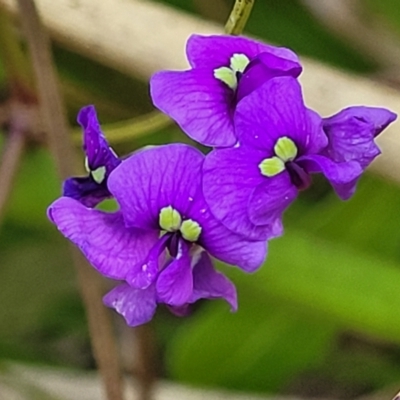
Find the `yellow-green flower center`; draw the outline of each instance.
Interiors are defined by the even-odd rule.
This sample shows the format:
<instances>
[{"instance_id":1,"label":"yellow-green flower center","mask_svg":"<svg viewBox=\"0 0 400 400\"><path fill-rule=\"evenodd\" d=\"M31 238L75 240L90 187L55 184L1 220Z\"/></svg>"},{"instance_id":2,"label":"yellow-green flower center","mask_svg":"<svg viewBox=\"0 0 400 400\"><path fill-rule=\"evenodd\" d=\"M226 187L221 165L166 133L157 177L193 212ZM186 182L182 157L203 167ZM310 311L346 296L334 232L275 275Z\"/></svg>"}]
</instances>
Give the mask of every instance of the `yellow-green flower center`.
<instances>
[{"instance_id":1,"label":"yellow-green flower center","mask_svg":"<svg viewBox=\"0 0 400 400\"><path fill-rule=\"evenodd\" d=\"M104 166L102 166L98 168L95 170L91 170L89 166L88 158L86 156L85 161L85 168L87 172L91 174L96 183L100 184L104 181L106 174L106 167Z\"/></svg>"},{"instance_id":2,"label":"yellow-green flower center","mask_svg":"<svg viewBox=\"0 0 400 400\"><path fill-rule=\"evenodd\" d=\"M234 90L237 88L238 81L237 77L237 73L243 73L245 69L248 65L250 61L248 57L244 54L235 53L230 59L230 66L226 68L226 66L218 68L214 70L214 77L224 83L229 87Z\"/></svg>"},{"instance_id":3,"label":"yellow-green flower center","mask_svg":"<svg viewBox=\"0 0 400 400\"><path fill-rule=\"evenodd\" d=\"M159 216L159 224L162 230L169 232L174 232L179 231L184 239L192 242L196 242L201 234L202 228L199 223L191 219L183 220L179 212L171 206L169 206L161 209Z\"/></svg>"},{"instance_id":4,"label":"yellow-green flower center","mask_svg":"<svg viewBox=\"0 0 400 400\"><path fill-rule=\"evenodd\" d=\"M258 165L262 175L269 177L275 176L282 172L285 168L285 163L292 161L296 158L298 151L297 147L293 140L287 137L279 138L274 147L275 156L265 159Z\"/></svg>"}]
</instances>

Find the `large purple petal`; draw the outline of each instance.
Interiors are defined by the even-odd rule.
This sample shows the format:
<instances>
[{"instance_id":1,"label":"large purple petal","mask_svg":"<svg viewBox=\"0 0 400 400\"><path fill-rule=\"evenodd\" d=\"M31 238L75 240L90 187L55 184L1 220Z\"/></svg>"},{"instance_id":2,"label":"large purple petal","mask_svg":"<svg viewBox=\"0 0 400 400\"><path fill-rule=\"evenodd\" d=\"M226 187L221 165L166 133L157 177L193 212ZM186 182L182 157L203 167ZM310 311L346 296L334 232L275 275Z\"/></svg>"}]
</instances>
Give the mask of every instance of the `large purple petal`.
<instances>
[{"instance_id":1,"label":"large purple petal","mask_svg":"<svg viewBox=\"0 0 400 400\"><path fill-rule=\"evenodd\" d=\"M236 233L243 235L250 240L263 240L276 235L275 232L271 232L271 227L266 226L262 227L258 227L251 223L248 214L248 206L251 195L256 187L262 183L266 178L262 176L258 166L265 157L265 153L259 150L243 146L234 148L215 150L208 154L204 162L203 171L203 190L206 201L213 215L229 229Z\"/></svg>"},{"instance_id":2,"label":"large purple petal","mask_svg":"<svg viewBox=\"0 0 400 400\"><path fill-rule=\"evenodd\" d=\"M188 136L204 145L224 147L234 145L236 141L233 126L232 116L234 108L234 91L213 76L213 70L205 68L201 68L193 70L180 72L167 71L157 72L150 80L150 91L154 105L175 120Z\"/></svg>"},{"instance_id":3,"label":"large purple petal","mask_svg":"<svg viewBox=\"0 0 400 400\"><path fill-rule=\"evenodd\" d=\"M193 292L191 298L189 299L189 303L193 303L202 298L211 299L222 298L226 300L231 307L231 311L237 311L237 295L235 286L230 280L221 273L215 270L210 258L206 252L202 252L199 259L193 269Z\"/></svg>"},{"instance_id":4,"label":"large purple petal","mask_svg":"<svg viewBox=\"0 0 400 400\"><path fill-rule=\"evenodd\" d=\"M239 142L263 150L266 158L275 155L273 150L278 139L285 136L291 138L296 144L300 154L306 154L310 151L317 152L327 145L327 138L322 129L322 119L305 107L299 83L292 77L280 77L271 79L240 101L236 109L234 121Z\"/></svg>"},{"instance_id":5,"label":"large purple petal","mask_svg":"<svg viewBox=\"0 0 400 400\"><path fill-rule=\"evenodd\" d=\"M267 244L265 240L259 241L250 240L243 236L233 232L217 220L211 213L206 205L201 209L205 211L202 216L201 225L203 228L199 243L203 248L213 256L224 262L237 266L248 272L252 272L259 268L265 260L267 253Z\"/></svg>"},{"instance_id":6,"label":"large purple petal","mask_svg":"<svg viewBox=\"0 0 400 400\"><path fill-rule=\"evenodd\" d=\"M159 211L164 207L173 206L184 217L194 202L201 186L201 167L204 157L202 153L193 147L183 144L170 144L145 149L131 156L122 162L111 174L108 181L108 187L119 203L127 225L145 229L154 229L159 230Z\"/></svg>"},{"instance_id":7,"label":"large purple petal","mask_svg":"<svg viewBox=\"0 0 400 400\"><path fill-rule=\"evenodd\" d=\"M104 304L109 307L114 309L125 318L127 324L132 327L140 325L150 321L154 315L157 307L155 286L153 284L144 290L133 288L124 283L118 286L105 295L103 299Z\"/></svg>"},{"instance_id":8,"label":"large purple petal","mask_svg":"<svg viewBox=\"0 0 400 400\"><path fill-rule=\"evenodd\" d=\"M158 238L158 233L136 229L126 229L121 213L107 213L94 209L87 208L74 199L63 197L54 202L48 209L48 217L57 227L63 235L79 247L89 261L100 273L109 278L122 280L131 272L141 267L149 252Z\"/></svg>"},{"instance_id":9,"label":"large purple petal","mask_svg":"<svg viewBox=\"0 0 400 400\"><path fill-rule=\"evenodd\" d=\"M264 182L257 186L254 190L250 198L248 209L249 217L250 221L257 226L273 225L275 223L281 220L283 212L296 198L298 192L296 188L291 182L289 174L285 171L280 174L271 178L266 178Z\"/></svg>"},{"instance_id":10,"label":"large purple petal","mask_svg":"<svg viewBox=\"0 0 400 400\"><path fill-rule=\"evenodd\" d=\"M346 200L352 196L355 190L357 181L363 171L359 163L354 161L337 163L326 157L321 155L311 155L307 156L304 156L298 159L297 163L309 173L315 173L322 172L329 181L339 197L343 200Z\"/></svg>"},{"instance_id":11,"label":"large purple petal","mask_svg":"<svg viewBox=\"0 0 400 400\"><path fill-rule=\"evenodd\" d=\"M357 161L364 170L380 152L379 148L374 142L374 138L392 122L396 119L397 115L386 109L362 106L356 106L347 108L328 118L323 118L323 127L329 139L329 146L324 150L324 154L334 161L338 162Z\"/></svg>"},{"instance_id":12,"label":"large purple petal","mask_svg":"<svg viewBox=\"0 0 400 400\"><path fill-rule=\"evenodd\" d=\"M233 54L245 54L250 60L259 54L265 52L298 63L299 61L297 55L287 48L277 47L265 44L248 38L229 35L213 35L209 36L193 35L187 41L186 51L191 67L207 67L212 69L230 65L230 59Z\"/></svg>"},{"instance_id":13,"label":"large purple petal","mask_svg":"<svg viewBox=\"0 0 400 400\"><path fill-rule=\"evenodd\" d=\"M189 245L182 240L179 243L178 254L166 268L159 274L156 285L158 301L173 306L181 306L187 303L193 291L193 278L191 264L191 258L189 252Z\"/></svg>"}]
</instances>

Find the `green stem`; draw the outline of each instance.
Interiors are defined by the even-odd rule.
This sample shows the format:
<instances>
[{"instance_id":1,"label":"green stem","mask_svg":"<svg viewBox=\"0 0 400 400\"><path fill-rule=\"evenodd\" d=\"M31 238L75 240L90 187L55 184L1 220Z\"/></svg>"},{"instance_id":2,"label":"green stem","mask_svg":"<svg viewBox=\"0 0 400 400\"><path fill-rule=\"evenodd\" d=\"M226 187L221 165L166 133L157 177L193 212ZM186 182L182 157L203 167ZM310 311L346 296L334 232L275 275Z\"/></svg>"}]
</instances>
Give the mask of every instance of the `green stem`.
<instances>
[{"instance_id":1,"label":"green stem","mask_svg":"<svg viewBox=\"0 0 400 400\"><path fill-rule=\"evenodd\" d=\"M107 138L110 144L114 144L126 142L132 139L138 138L166 127L173 122L165 115L157 111L153 111L145 115L130 120L102 126L104 130L107 134ZM73 130L73 142L77 144L82 144L82 134L79 128Z\"/></svg>"},{"instance_id":2,"label":"green stem","mask_svg":"<svg viewBox=\"0 0 400 400\"><path fill-rule=\"evenodd\" d=\"M251 12L255 0L236 0L233 8L226 23L225 28L225 33L233 35L240 35L243 31Z\"/></svg>"}]
</instances>

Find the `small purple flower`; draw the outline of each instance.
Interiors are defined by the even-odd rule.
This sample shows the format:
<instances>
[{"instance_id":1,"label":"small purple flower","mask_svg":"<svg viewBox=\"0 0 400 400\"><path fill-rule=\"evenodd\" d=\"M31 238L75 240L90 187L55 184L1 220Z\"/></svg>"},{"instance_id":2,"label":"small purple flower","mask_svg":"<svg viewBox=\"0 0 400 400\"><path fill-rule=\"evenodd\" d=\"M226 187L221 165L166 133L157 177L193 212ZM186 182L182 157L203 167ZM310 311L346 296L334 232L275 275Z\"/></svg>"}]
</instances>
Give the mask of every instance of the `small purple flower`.
<instances>
[{"instance_id":1,"label":"small purple flower","mask_svg":"<svg viewBox=\"0 0 400 400\"><path fill-rule=\"evenodd\" d=\"M287 75L296 77L300 74L302 69L297 56L289 49L275 47L242 37L226 36L205 36L193 35L188 39L186 51L189 62L192 69L187 71L164 71L156 73L152 78L150 84L151 96L156 107L173 118L191 138L205 145L221 147L233 146L237 140L233 125L233 120L236 107L239 102L263 83L274 77Z\"/></svg>"},{"instance_id":2,"label":"small purple flower","mask_svg":"<svg viewBox=\"0 0 400 400\"><path fill-rule=\"evenodd\" d=\"M89 105L81 109L78 115L77 120L83 129L83 148L86 155L86 168L90 175L86 177L75 177L67 179L64 183L63 188L63 195L78 200L88 207L94 207L99 203L105 199L111 197L111 195L107 187L107 179L112 170L118 166L121 162L114 152L109 146L107 140L102 132L99 124L94 106Z\"/></svg>"},{"instance_id":3,"label":"small purple flower","mask_svg":"<svg viewBox=\"0 0 400 400\"><path fill-rule=\"evenodd\" d=\"M216 149L207 156L204 165L203 189L206 200L215 216L226 226L233 231L253 239L270 238L282 234L282 213L296 197L299 190L307 188L311 182L310 174L320 172L324 174L342 199L346 199L353 193L356 180L362 172L360 164L352 159L348 160L336 160L323 152L329 145L328 138L323 129L322 119L314 112L305 107L299 83L293 77L281 77L271 79L241 101L236 109L235 126L239 141L235 147L227 149Z\"/></svg>"},{"instance_id":4,"label":"small purple flower","mask_svg":"<svg viewBox=\"0 0 400 400\"><path fill-rule=\"evenodd\" d=\"M64 197L54 202L49 208L49 217L63 234L79 247L95 268L107 277L125 281L105 296L105 304L116 309L126 320L129 325L134 326L147 322L152 318L158 303L164 303L178 314L189 304L201 298L224 298L235 311L237 304L235 287L226 277L214 269L209 254L225 262L236 265L247 271L253 271L261 265L266 256L267 244L262 241L254 241L232 233L213 217L203 197L201 172L204 156L197 150L184 144L172 144L143 150L123 161L108 177L108 187L121 209L115 213L108 213L85 207L76 200Z\"/></svg>"}]
</instances>

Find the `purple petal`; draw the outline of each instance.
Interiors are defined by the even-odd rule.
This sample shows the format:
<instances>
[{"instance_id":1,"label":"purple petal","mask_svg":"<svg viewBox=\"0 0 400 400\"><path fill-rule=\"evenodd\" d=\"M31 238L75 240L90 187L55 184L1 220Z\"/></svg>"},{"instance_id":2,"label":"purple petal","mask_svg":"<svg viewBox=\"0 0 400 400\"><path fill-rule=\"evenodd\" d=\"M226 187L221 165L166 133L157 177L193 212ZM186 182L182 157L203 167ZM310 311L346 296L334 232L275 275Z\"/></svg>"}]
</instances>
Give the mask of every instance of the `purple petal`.
<instances>
[{"instance_id":1,"label":"purple petal","mask_svg":"<svg viewBox=\"0 0 400 400\"><path fill-rule=\"evenodd\" d=\"M127 324L132 327L140 325L150 321L154 315L157 307L155 286L153 285L144 290L136 289L124 283L118 286L104 296L103 301L106 306L114 309L125 318Z\"/></svg>"},{"instance_id":2,"label":"purple petal","mask_svg":"<svg viewBox=\"0 0 400 400\"><path fill-rule=\"evenodd\" d=\"M93 171L101 167L106 167L107 173L109 173L121 162L112 150L111 150L105 137L101 130L97 117L95 107L90 105L82 108L80 111L77 118L78 123L82 126L84 133L84 150L88 159L88 164L91 171Z\"/></svg>"},{"instance_id":3,"label":"purple petal","mask_svg":"<svg viewBox=\"0 0 400 400\"><path fill-rule=\"evenodd\" d=\"M106 183L102 184L98 184L90 174L89 176L85 177L80 177L70 178L64 181L62 190L63 196L69 197L77 200L87 207L93 208L98 204L104 200L111 197L111 194L108 189Z\"/></svg>"},{"instance_id":4,"label":"purple petal","mask_svg":"<svg viewBox=\"0 0 400 400\"><path fill-rule=\"evenodd\" d=\"M316 153L328 144L327 138L322 129L322 119L305 107L303 100L300 86L296 79L289 77L280 77L271 79L240 101L236 109L235 120L236 133L240 142L250 146L263 150L265 158L274 155L273 149L278 139L284 136L291 138L296 144L299 150L299 154L306 154L311 151Z\"/></svg>"},{"instance_id":5,"label":"purple petal","mask_svg":"<svg viewBox=\"0 0 400 400\"><path fill-rule=\"evenodd\" d=\"M374 142L374 138L398 117L387 109L381 108L357 106L347 108L328 118L323 118L323 127L329 139L329 146L324 150L324 154L334 161L338 162L357 161L364 170L380 152L379 148Z\"/></svg>"},{"instance_id":6,"label":"purple petal","mask_svg":"<svg viewBox=\"0 0 400 400\"><path fill-rule=\"evenodd\" d=\"M248 272L252 272L259 268L265 260L267 253L267 244L265 240L259 241L249 240L244 236L236 234L230 230L221 223L212 215L207 206L202 209L205 210L201 224L203 228L202 234L200 238L199 243L203 248L213 256L224 262L237 266Z\"/></svg>"},{"instance_id":7,"label":"purple petal","mask_svg":"<svg viewBox=\"0 0 400 400\"><path fill-rule=\"evenodd\" d=\"M260 227L255 226L250 220L248 214L248 204L254 189L264 181L265 177L261 175L258 165L266 157L265 152L247 147L242 146L237 148L215 150L208 154L204 162L203 171L203 192L207 203L213 215L229 229L238 234L244 235L250 240L264 240L275 235L268 226Z\"/></svg>"},{"instance_id":8,"label":"purple petal","mask_svg":"<svg viewBox=\"0 0 400 400\"><path fill-rule=\"evenodd\" d=\"M135 269L140 268L148 253L158 238L158 233L126 228L121 213L106 213L98 210L85 207L77 201L66 197L62 197L54 202L48 209L48 217L57 227L61 233L79 247L88 260L100 273L109 278L116 279L125 279L126 275Z\"/></svg>"},{"instance_id":9,"label":"purple petal","mask_svg":"<svg viewBox=\"0 0 400 400\"><path fill-rule=\"evenodd\" d=\"M201 168L204 157L202 153L193 147L183 144L170 144L162 146L155 146L136 153L125 160L111 174L108 181L109 190L116 197L124 217L126 224L140 228L159 230L159 214L161 209L170 205L180 212L183 217L195 201L201 186Z\"/></svg>"},{"instance_id":10,"label":"purple petal","mask_svg":"<svg viewBox=\"0 0 400 400\"><path fill-rule=\"evenodd\" d=\"M193 278L191 266L191 258L189 254L189 247L182 239L179 243L178 255L159 275L156 284L157 293L158 297L158 301L173 306L181 306L187 303L193 291Z\"/></svg>"},{"instance_id":11,"label":"purple petal","mask_svg":"<svg viewBox=\"0 0 400 400\"><path fill-rule=\"evenodd\" d=\"M277 47L269 45L250 39L243 37L227 35L213 35L209 36L193 35L188 39L186 51L191 67L207 67L212 69L230 65L230 59L233 54L245 54L250 60L259 54L265 52L298 63L298 58L296 54L287 48Z\"/></svg>"},{"instance_id":12,"label":"purple petal","mask_svg":"<svg viewBox=\"0 0 400 400\"><path fill-rule=\"evenodd\" d=\"M254 190L250 198L248 210L249 214L249 218L252 223L258 226L272 225L282 219L282 215L286 208L294 201L297 196L298 191L291 181L288 173L282 171L282 173L272 178L266 178L264 182L257 186Z\"/></svg>"},{"instance_id":13,"label":"purple petal","mask_svg":"<svg viewBox=\"0 0 400 400\"><path fill-rule=\"evenodd\" d=\"M134 269L128 273L125 279L130 286L140 289L145 289L153 283L160 269L160 265L164 260L165 257L161 257L166 247L166 244L169 239L169 235L165 233L165 235L158 239L140 268Z\"/></svg>"},{"instance_id":14,"label":"purple petal","mask_svg":"<svg viewBox=\"0 0 400 400\"><path fill-rule=\"evenodd\" d=\"M86 154L88 167L90 171L89 176L85 177L73 177L66 180L63 185L63 196L70 197L79 201L86 206L90 207L94 207L105 199L111 197L107 187L107 179L110 172L121 162L109 146L107 141L102 132L99 124L94 106L90 106L83 107L79 112L77 120L83 129L83 147ZM101 181L96 181L94 175L99 168L104 168L104 175Z\"/></svg>"},{"instance_id":15,"label":"purple petal","mask_svg":"<svg viewBox=\"0 0 400 400\"><path fill-rule=\"evenodd\" d=\"M202 252L199 259L193 269L193 293L188 303L193 303L202 298L211 299L222 298L226 300L231 307L231 311L236 311L238 307L237 304L237 296L236 289L233 283L221 273L216 271L209 256L206 252Z\"/></svg>"},{"instance_id":16,"label":"purple petal","mask_svg":"<svg viewBox=\"0 0 400 400\"><path fill-rule=\"evenodd\" d=\"M245 70L239 82L237 94L237 103L243 98L259 87L268 80L275 77L284 76L291 76L295 78L299 76L302 70L302 68L299 62L269 53L261 53L253 59Z\"/></svg>"},{"instance_id":17,"label":"purple petal","mask_svg":"<svg viewBox=\"0 0 400 400\"><path fill-rule=\"evenodd\" d=\"M357 181L363 171L359 163L354 161L337 163L324 156L318 155L301 156L296 162L309 173L315 173L322 172L329 181L339 197L343 200L346 200L352 196L355 190Z\"/></svg>"},{"instance_id":18,"label":"purple petal","mask_svg":"<svg viewBox=\"0 0 400 400\"><path fill-rule=\"evenodd\" d=\"M193 139L205 145L225 147L234 145L236 141L233 126L232 116L234 108L234 91L230 89L223 83L215 78L212 69L201 68L182 72L165 71L157 73L150 80L150 91L154 105L175 120L185 133Z\"/></svg>"}]
</instances>

